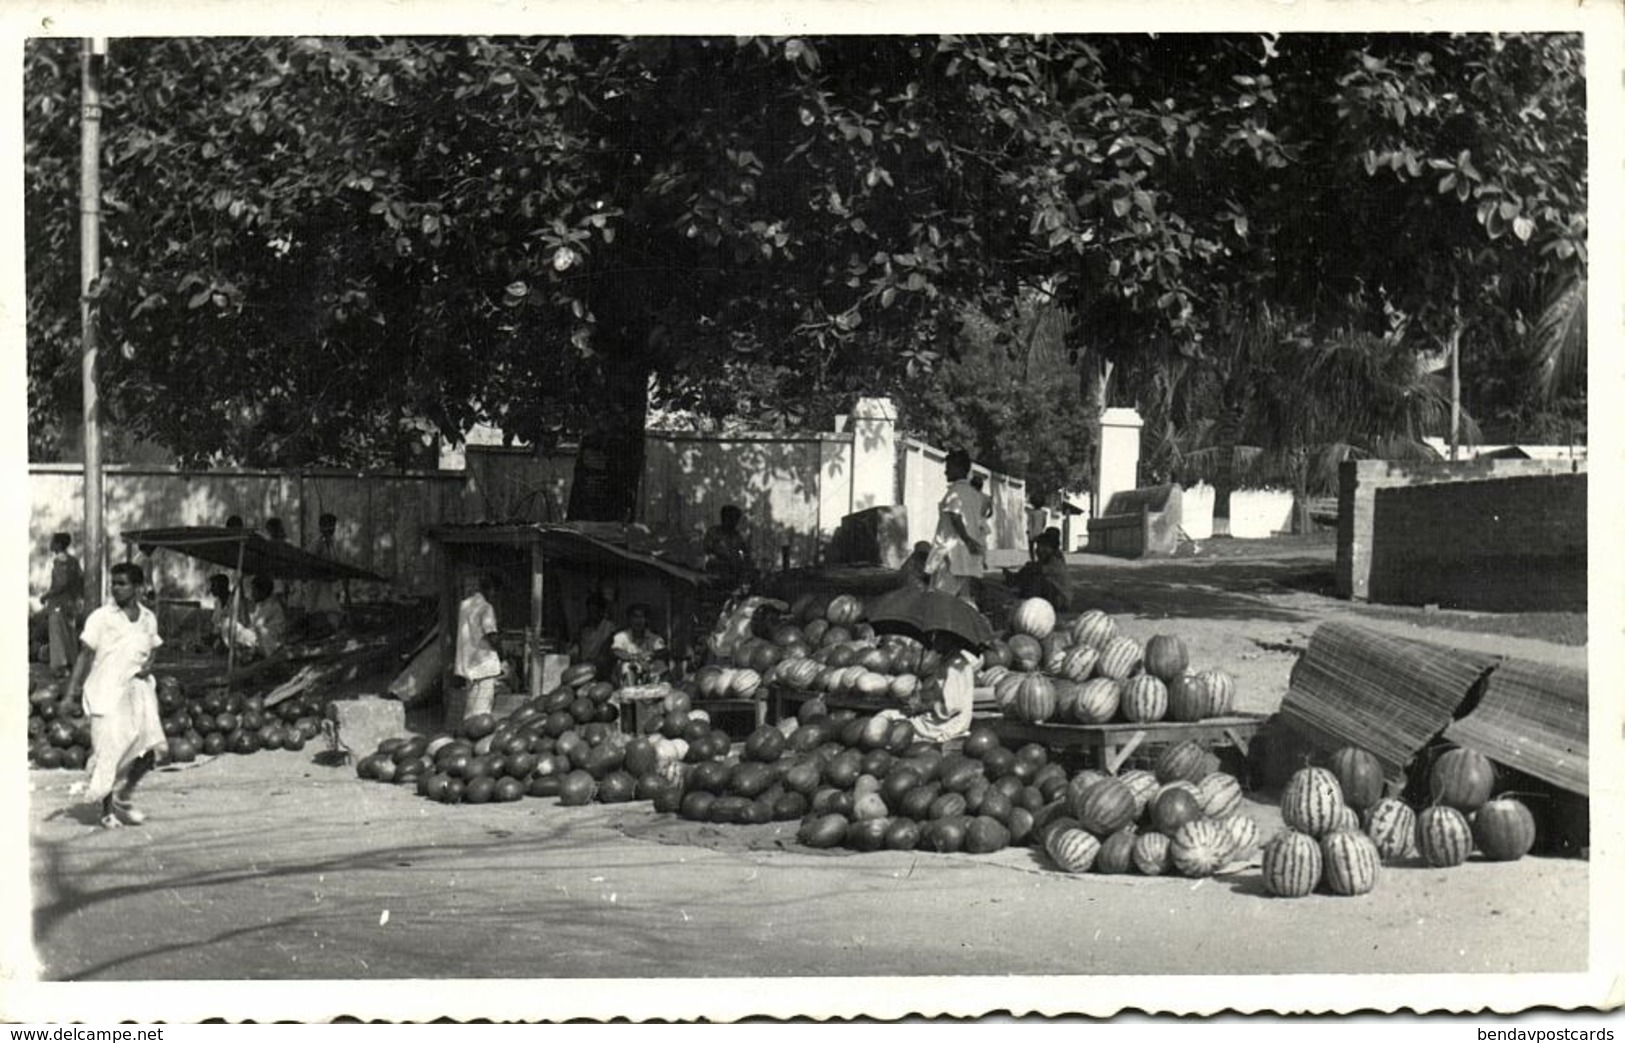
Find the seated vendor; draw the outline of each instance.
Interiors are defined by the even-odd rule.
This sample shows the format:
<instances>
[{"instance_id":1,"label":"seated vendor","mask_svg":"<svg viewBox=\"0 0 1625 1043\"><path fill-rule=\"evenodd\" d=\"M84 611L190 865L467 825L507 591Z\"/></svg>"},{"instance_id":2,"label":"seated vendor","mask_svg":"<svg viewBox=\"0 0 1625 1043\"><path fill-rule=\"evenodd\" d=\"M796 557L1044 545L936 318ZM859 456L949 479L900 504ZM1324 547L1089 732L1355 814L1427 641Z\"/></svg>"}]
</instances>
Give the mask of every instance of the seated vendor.
<instances>
[{"instance_id":1,"label":"seated vendor","mask_svg":"<svg viewBox=\"0 0 1625 1043\"><path fill-rule=\"evenodd\" d=\"M607 603L603 597L597 594L587 596L585 604L586 617L569 652L573 663L586 663L595 667L598 678L608 678L610 674L610 646L616 635L615 623L608 616Z\"/></svg>"},{"instance_id":2,"label":"seated vendor","mask_svg":"<svg viewBox=\"0 0 1625 1043\"><path fill-rule=\"evenodd\" d=\"M270 577L263 575L255 575L250 583L250 593L254 603L249 615L249 622L255 636L260 654L267 657L277 655L283 650L287 637L287 616L281 600L276 594L274 583Z\"/></svg>"},{"instance_id":3,"label":"seated vendor","mask_svg":"<svg viewBox=\"0 0 1625 1043\"><path fill-rule=\"evenodd\" d=\"M969 730L973 714L975 675L983 662L981 656L958 637L944 632L931 634L931 646L942 658L940 693L922 712L910 713L903 710L884 709L877 715L889 719L909 719L917 737L927 742L944 742L965 735Z\"/></svg>"},{"instance_id":4,"label":"seated vendor","mask_svg":"<svg viewBox=\"0 0 1625 1043\"><path fill-rule=\"evenodd\" d=\"M897 570L903 575L903 585L905 589L925 590L930 588L930 576L926 569L926 563L933 547L929 541L919 541L914 546L912 552Z\"/></svg>"},{"instance_id":5,"label":"seated vendor","mask_svg":"<svg viewBox=\"0 0 1625 1043\"><path fill-rule=\"evenodd\" d=\"M1049 527L1035 539L1036 557L1013 574L1006 570L1006 583L1022 598L1041 597L1049 601L1059 614L1071 611L1072 591L1066 568L1065 558L1060 548L1060 534L1058 529Z\"/></svg>"},{"instance_id":6,"label":"seated vendor","mask_svg":"<svg viewBox=\"0 0 1625 1043\"><path fill-rule=\"evenodd\" d=\"M214 605L210 615L211 633L215 639L215 647L223 651L233 644L240 650L252 650L257 648L257 639L252 629L248 626L247 604L238 604L235 620L232 615L233 594L229 578L224 574L216 573L208 578L208 591Z\"/></svg>"},{"instance_id":7,"label":"seated vendor","mask_svg":"<svg viewBox=\"0 0 1625 1043\"><path fill-rule=\"evenodd\" d=\"M720 513L720 523L707 531L704 542L705 568L708 573L721 577L733 586L749 584L755 577L757 570L744 534L739 530L743 515L740 508L731 504L723 507Z\"/></svg>"},{"instance_id":8,"label":"seated vendor","mask_svg":"<svg viewBox=\"0 0 1625 1043\"><path fill-rule=\"evenodd\" d=\"M669 656L664 639L648 629L649 608L642 604L634 604L628 609L627 628L615 633L610 645L610 653L614 661L616 683L618 687L649 684L659 681L669 669Z\"/></svg>"}]
</instances>

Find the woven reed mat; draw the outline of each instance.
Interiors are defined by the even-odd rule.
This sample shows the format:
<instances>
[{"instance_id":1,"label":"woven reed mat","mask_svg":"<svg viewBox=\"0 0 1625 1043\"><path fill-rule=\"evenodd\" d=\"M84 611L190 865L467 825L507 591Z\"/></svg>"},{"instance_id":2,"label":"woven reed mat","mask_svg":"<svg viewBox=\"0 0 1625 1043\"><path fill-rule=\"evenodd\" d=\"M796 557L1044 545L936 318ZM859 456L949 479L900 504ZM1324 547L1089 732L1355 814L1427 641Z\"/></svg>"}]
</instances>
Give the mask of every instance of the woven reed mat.
<instances>
[{"instance_id":1,"label":"woven reed mat","mask_svg":"<svg viewBox=\"0 0 1625 1043\"><path fill-rule=\"evenodd\" d=\"M1447 727L1444 738L1483 753L1489 758L1564 789L1589 796L1588 711L1588 673L1584 670L1511 658L1491 673L1479 704L1469 714Z\"/></svg>"},{"instance_id":2,"label":"woven reed mat","mask_svg":"<svg viewBox=\"0 0 1625 1043\"><path fill-rule=\"evenodd\" d=\"M1327 622L1315 629L1306 651L1292 671L1287 694L1279 710L1282 723L1326 751L1353 744L1367 749L1381 762L1385 775L1395 781L1403 780L1405 769L1421 749L1451 723L1456 711L1499 657L1390 636L1350 624Z\"/></svg>"}]
</instances>

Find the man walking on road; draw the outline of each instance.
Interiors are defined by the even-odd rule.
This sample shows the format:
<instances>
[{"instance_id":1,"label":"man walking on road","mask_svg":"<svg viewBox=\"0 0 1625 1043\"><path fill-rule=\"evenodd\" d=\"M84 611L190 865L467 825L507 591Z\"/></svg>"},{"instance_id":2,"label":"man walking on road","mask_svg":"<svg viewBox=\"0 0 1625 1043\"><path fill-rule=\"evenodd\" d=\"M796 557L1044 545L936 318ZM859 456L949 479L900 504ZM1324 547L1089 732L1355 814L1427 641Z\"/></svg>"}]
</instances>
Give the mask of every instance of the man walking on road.
<instances>
[{"instance_id":1,"label":"man walking on road","mask_svg":"<svg viewBox=\"0 0 1625 1043\"><path fill-rule=\"evenodd\" d=\"M82 696L84 709L90 721L92 739L85 796L102 802L101 824L105 829L144 823L145 815L130 803L135 786L155 764L154 751L167 741L161 725L151 668L154 651L161 645L155 614L139 601L145 576L139 566L121 562L110 569L110 586L113 603L97 609L87 618L81 640L82 647L67 687L68 696Z\"/></svg>"}]
</instances>

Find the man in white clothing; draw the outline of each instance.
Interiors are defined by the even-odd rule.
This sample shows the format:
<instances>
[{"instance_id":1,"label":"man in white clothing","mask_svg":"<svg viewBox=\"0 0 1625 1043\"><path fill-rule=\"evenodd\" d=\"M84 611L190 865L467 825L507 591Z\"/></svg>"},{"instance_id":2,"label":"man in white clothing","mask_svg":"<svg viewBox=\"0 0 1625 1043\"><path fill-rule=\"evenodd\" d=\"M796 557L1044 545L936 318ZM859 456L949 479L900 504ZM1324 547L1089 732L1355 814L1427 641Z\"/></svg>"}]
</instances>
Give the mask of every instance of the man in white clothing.
<instances>
[{"instance_id":1,"label":"man in white clothing","mask_svg":"<svg viewBox=\"0 0 1625 1043\"><path fill-rule=\"evenodd\" d=\"M969 482L971 466L969 454L960 448L948 453L945 466L949 487L939 506L939 520L927 566L934 589L974 601L981 575L985 572L986 497Z\"/></svg>"},{"instance_id":2,"label":"man in white clothing","mask_svg":"<svg viewBox=\"0 0 1625 1043\"><path fill-rule=\"evenodd\" d=\"M113 565L110 577L112 603L98 608L85 620L80 651L67 687L68 696L81 696L91 726L92 745L85 796L102 802L101 825L106 828L143 824L147 817L130 803L134 789L155 764L155 751L167 741L161 725L151 668L155 650L162 645L154 613L140 602L139 593L144 584L144 570L130 562Z\"/></svg>"},{"instance_id":3,"label":"man in white clothing","mask_svg":"<svg viewBox=\"0 0 1625 1043\"><path fill-rule=\"evenodd\" d=\"M489 599L496 597L501 583L493 573L481 573L478 582L478 589L459 604L454 671L469 686L465 708L465 718L492 712L497 679L503 671L497 643L498 631L496 612Z\"/></svg>"}]
</instances>

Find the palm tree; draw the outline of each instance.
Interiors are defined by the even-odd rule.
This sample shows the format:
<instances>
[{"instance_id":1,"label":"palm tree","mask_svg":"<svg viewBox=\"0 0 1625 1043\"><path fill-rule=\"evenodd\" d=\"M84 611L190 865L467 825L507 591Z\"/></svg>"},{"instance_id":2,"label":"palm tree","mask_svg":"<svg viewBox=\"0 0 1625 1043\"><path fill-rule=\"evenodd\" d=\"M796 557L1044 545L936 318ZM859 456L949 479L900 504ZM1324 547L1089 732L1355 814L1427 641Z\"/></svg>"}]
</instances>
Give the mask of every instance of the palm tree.
<instances>
[{"instance_id":1,"label":"palm tree","mask_svg":"<svg viewBox=\"0 0 1625 1043\"><path fill-rule=\"evenodd\" d=\"M1348 330L1317 341L1300 324L1263 310L1239 325L1232 353L1218 366L1220 400L1211 402L1207 419L1190 426L1180 458L1186 473L1228 485L1277 484L1291 488L1295 498L1294 531L1308 531L1308 497L1336 491L1340 464L1353 459L1437 459L1423 439L1444 429L1449 422L1450 400L1424 371L1414 350L1398 340ZM1477 440L1476 426L1464 419L1470 439Z\"/></svg>"},{"instance_id":2,"label":"palm tree","mask_svg":"<svg viewBox=\"0 0 1625 1043\"><path fill-rule=\"evenodd\" d=\"M1587 362L1587 325L1588 284L1585 270L1578 270L1559 282L1535 324L1532 335L1533 356L1537 389L1541 397L1548 400L1565 387L1585 382Z\"/></svg>"}]
</instances>

